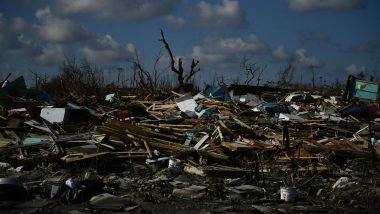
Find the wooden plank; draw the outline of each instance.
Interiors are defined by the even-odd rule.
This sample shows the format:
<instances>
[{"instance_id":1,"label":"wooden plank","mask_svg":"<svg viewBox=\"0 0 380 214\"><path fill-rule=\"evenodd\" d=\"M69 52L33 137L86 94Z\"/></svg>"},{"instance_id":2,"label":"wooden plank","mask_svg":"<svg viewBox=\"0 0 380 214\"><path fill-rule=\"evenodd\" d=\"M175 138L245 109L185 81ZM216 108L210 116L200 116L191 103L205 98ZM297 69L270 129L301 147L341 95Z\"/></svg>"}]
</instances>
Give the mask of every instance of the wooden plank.
<instances>
[{"instance_id":1,"label":"wooden plank","mask_svg":"<svg viewBox=\"0 0 380 214\"><path fill-rule=\"evenodd\" d=\"M230 134L234 134L233 133L225 124L222 120L218 120L219 125Z\"/></svg>"},{"instance_id":2,"label":"wooden plank","mask_svg":"<svg viewBox=\"0 0 380 214\"><path fill-rule=\"evenodd\" d=\"M200 168L192 166L185 166L184 169L184 171L190 174L199 175L197 176L205 177L206 175L206 174L202 168Z\"/></svg>"},{"instance_id":3,"label":"wooden plank","mask_svg":"<svg viewBox=\"0 0 380 214\"><path fill-rule=\"evenodd\" d=\"M93 158L103 156L109 154L108 152L99 152L101 153L86 154L79 156L72 156L74 157L66 156L62 157L61 159L68 163L84 160Z\"/></svg>"},{"instance_id":4,"label":"wooden plank","mask_svg":"<svg viewBox=\"0 0 380 214\"><path fill-rule=\"evenodd\" d=\"M141 145L143 145L143 143L142 139L148 139L148 142L150 145L158 148L167 149L171 151L192 151L195 149L194 148L177 143L172 142L161 139L155 138L148 138L144 136L139 135L135 133L133 134L129 133L129 134L124 130L120 130L120 127L111 128L107 126L103 126L98 128L98 132L113 136L117 136L119 138L124 141L133 141L137 142ZM206 156L213 157L219 159L227 160L228 156L224 154L217 153L212 151L208 151L198 150L199 154L203 154ZM134 135L134 138L130 137Z\"/></svg>"},{"instance_id":5,"label":"wooden plank","mask_svg":"<svg viewBox=\"0 0 380 214\"><path fill-rule=\"evenodd\" d=\"M38 125L38 123L34 121L24 121L23 123L32 127L48 133L54 135L54 136L58 134L57 132L53 132L48 128Z\"/></svg>"},{"instance_id":6,"label":"wooden plank","mask_svg":"<svg viewBox=\"0 0 380 214\"><path fill-rule=\"evenodd\" d=\"M205 134L194 147L196 149L200 149L198 148L202 146L201 145L209 138L209 136L207 133L206 136Z\"/></svg>"},{"instance_id":7,"label":"wooden plank","mask_svg":"<svg viewBox=\"0 0 380 214\"><path fill-rule=\"evenodd\" d=\"M219 135L218 135L222 143L223 141L224 143L224 139L223 134L220 128L220 126L218 126L217 129Z\"/></svg>"},{"instance_id":8,"label":"wooden plank","mask_svg":"<svg viewBox=\"0 0 380 214\"><path fill-rule=\"evenodd\" d=\"M162 123L160 124L159 125L159 126L166 127L170 127L185 128L193 128L194 126L195 125L187 124L168 124Z\"/></svg>"},{"instance_id":9,"label":"wooden plank","mask_svg":"<svg viewBox=\"0 0 380 214\"><path fill-rule=\"evenodd\" d=\"M144 140L144 144L147 151L149 155L149 158L152 159L153 157L151 150L146 140Z\"/></svg>"},{"instance_id":10,"label":"wooden plank","mask_svg":"<svg viewBox=\"0 0 380 214\"><path fill-rule=\"evenodd\" d=\"M161 110L175 109L177 106L176 104L165 104L159 105L153 104L152 110L154 111Z\"/></svg>"},{"instance_id":11,"label":"wooden plank","mask_svg":"<svg viewBox=\"0 0 380 214\"><path fill-rule=\"evenodd\" d=\"M235 121L240 125L243 127L248 128L246 129L250 129L252 128L245 123L240 120L236 117L234 117L236 116L232 117L234 121Z\"/></svg>"},{"instance_id":12,"label":"wooden plank","mask_svg":"<svg viewBox=\"0 0 380 214\"><path fill-rule=\"evenodd\" d=\"M171 93L175 95L180 97L184 95L179 93L178 93L174 91L171 91Z\"/></svg>"},{"instance_id":13,"label":"wooden plank","mask_svg":"<svg viewBox=\"0 0 380 214\"><path fill-rule=\"evenodd\" d=\"M246 144L241 142L242 143L238 142L222 142L221 145L226 148L230 149L232 151L242 152L243 151L248 151L254 149L255 147Z\"/></svg>"}]
</instances>

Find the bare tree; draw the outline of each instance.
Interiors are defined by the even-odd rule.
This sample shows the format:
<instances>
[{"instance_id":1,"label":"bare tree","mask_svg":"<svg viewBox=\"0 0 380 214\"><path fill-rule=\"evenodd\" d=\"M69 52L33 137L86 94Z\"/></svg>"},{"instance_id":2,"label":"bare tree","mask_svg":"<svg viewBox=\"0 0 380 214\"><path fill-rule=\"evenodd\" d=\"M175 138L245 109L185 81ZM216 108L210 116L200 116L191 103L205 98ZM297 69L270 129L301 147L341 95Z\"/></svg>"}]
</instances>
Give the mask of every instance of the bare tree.
<instances>
[{"instance_id":1,"label":"bare tree","mask_svg":"<svg viewBox=\"0 0 380 214\"><path fill-rule=\"evenodd\" d=\"M154 89L154 83L150 73L144 67L141 63L138 55L137 52L133 60L132 61L132 67L134 74L135 86L144 90L146 90L150 91Z\"/></svg>"},{"instance_id":2,"label":"bare tree","mask_svg":"<svg viewBox=\"0 0 380 214\"><path fill-rule=\"evenodd\" d=\"M378 70L378 64L375 64L371 72L370 77L370 81L379 81L379 74L380 72Z\"/></svg>"},{"instance_id":3,"label":"bare tree","mask_svg":"<svg viewBox=\"0 0 380 214\"><path fill-rule=\"evenodd\" d=\"M294 67L292 63L288 62L288 63L285 67L280 69L279 74L279 79L277 85L279 87L286 87L290 86L291 82L293 81Z\"/></svg>"},{"instance_id":4,"label":"bare tree","mask_svg":"<svg viewBox=\"0 0 380 214\"><path fill-rule=\"evenodd\" d=\"M189 83L193 78L196 73L200 71L200 68L196 68L200 61L193 59L192 60L190 67L190 71L186 74L184 74L184 72L183 63L181 58L178 59L178 68L175 67L175 60L174 58L168 42L166 41L163 30L161 28L161 37L160 41L164 42L164 46L168 53L170 58L170 64L171 70L177 74L177 77L180 88L181 87L185 86L184 85Z\"/></svg>"},{"instance_id":5,"label":"bare tree","mask_svg":"<svg viewBox=\"0 0 380 214\"><path fill-rule=\"evenodd\" d=\"M260 84L262 73L266 70L267 66L266 64L262 65L262 64L255 63L251 63L250 60L244 57L240 62L240 66L244 73L246 77L244 83L246 85L250 85L252 81L256 78L256 84L257 86Z\"/></svg>"},{"instance_id":6,"label":"bare tree","mask_svg":"<svg viewBox=\"0 0 380 214\"><path fill-rule=\"evenodd\" d=\"M146 69L140 59L138 52L132 59L128 59L128 62L132 64L133 76L132 80L131 85L142 90L143 91L151 94L156 92L162 89L171 87L171 78L162 78L163 74L169 70L169 66L161 67L159 63L163 55L161 50L157 56L154 63L153 70L150 71Z\"/></svg>"},{"instance_id":7,"label":"bare tree","mask_svg":"<svg viewBox=\"0 0 380 214\"><path fill-rule=\"evenodd\" d=\"M123 75L124 77L123 73L123 69L122 67L118 67L117 70L118 74L117 75L117 83L118 87L123 86L123 82L124 78Z\"/></svg>"},{"instance_id":8,"label":"bare tree","mask_svg":"<svg viewBox=\"0 0 380 214\"><path fill-rule=\"evenodd\" d=\"M160 51L157 56L154 64L154 68L153 79L154 87L157 88L161 86L167 85L168 81L160 81L160 78L163 73L168 70L169 67L167 67L159 69L159 63L162 58L163 54L162 51Z\"/></svg>"},{"instance_id":9,"label":"bare tree","mask_svg":"<svg viewBox=\"0 0 380 214\"><path fill-rule=\"evenodd\" d=\"M316 87L315 80L315 71L316 73L315 68L317 68L313 65L310 65L310 69L312 73L312 89L314 92Z\"/></svg>"},{"instance_id":10,"label":"bare tree","mask_svg":"<svg viewBox=\"0 0 380 214\"><path fill-rule=\"evenodd\" d=\"M45 85L48 81L48 75L46 73L43 75L32 70L33 69L28 69L30 73L31 73L33 77L32 77L35 83L35 88L37 89L41 89L43 85Z\"/></svg>"},{"instance_id":11,"label":"bare tree","mask_svg":"<svg viewBox=\"0 0 380 214\"><path fill-rule=\"evenodd\" d=\"M224 78L224 76L217 76L217 81L219 86L226 85Z\"/></svg>"},{"instance_id":12,"label":"bare tree","mask_svg":"<svg viewBox=\"0 0 380 214\"><path fill-rule=\"evenodd\" d=\"M356 78L363 80L365 79L365 75L364 71L360 71L356 76Z\"/></svg>"},{"instance_id":13,"label":"bare tree","mask_svg":"<svg viewBox=\"0 0 380 214\"><path fill-rule=\"evenodd\" d=\"M104 77L103 70L90 63L90 62L84 59L79 63L76 62L75 58L70 59L66 58L66 59L62 64L60 68L60 73L55 81L60 83L60 90L56 89L59 94L65 96L69 95L73 95L85 98L94 94L98 99L102 99L102 90L104 87Z\"/></svg>"}]
</instances>

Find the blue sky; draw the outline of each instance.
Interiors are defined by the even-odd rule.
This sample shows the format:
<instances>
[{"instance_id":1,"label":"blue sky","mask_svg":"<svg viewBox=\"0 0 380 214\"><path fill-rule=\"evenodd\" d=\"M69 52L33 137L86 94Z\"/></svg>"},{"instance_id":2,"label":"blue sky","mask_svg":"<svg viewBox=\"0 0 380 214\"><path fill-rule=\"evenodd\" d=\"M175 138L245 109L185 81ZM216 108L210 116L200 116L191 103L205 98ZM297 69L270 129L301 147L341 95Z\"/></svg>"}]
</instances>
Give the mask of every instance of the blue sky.
<instances>
[{"instance_id":1,"label":"blue sky","mask_svg":"<svg viewBox=\"0 0 380 214\"><path fill-rule=\"evenodd\" d=\"M131 62L137 55L146 69L152 71L155 60L162 53L157 66L162 78L176 78L168 68L169 60L160 40L160 29L164 30L166 37L176 58L183 57L185 71L190 68L191 59L198 59L201 70L196 76L196 80L199 84L211 82L213 78L223 76L226 83L231 83L237 80L244 82L244 75L238 64L245 57L251 62L267 66L262 82L277 80L279 70L290 62L296 67L294 81L310 82L311 66L315 67L317 77L321 76L328 82L333 82L337 78L343 83L348 74L356 74L363 71L367 78L372 75L380 81L380 0L277 0L253 1L219 0L206 1L176 0L55 0L48 1L15 0L0 2L0 79L4 78L11 71L13 79L22 74L30 84L32 80L29 70L52 77L56 75L63 60L67 57L74 57L79 60L85 58L103 69L107 81L117 80L117 67L122 67L125 72L125 81L131 76Z\"/></svg>"}]
</instances>

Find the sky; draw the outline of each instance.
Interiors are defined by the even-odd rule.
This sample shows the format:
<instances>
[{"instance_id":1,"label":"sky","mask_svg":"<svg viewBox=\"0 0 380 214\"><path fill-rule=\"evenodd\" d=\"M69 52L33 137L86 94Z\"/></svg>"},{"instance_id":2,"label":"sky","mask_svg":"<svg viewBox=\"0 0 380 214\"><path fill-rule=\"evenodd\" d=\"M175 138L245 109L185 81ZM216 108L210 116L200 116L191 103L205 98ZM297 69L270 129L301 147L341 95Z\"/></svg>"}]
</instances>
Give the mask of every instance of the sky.
<instances>
[{"instance_id":1,"label":"sky","mask_svg":"<svg viewBox=\"0 0 380 214\"><path fill-rule=\"evenodd\" d=\"M213 83L223 77L224 83L244 82L244 73L239 64L244 58L249 62L266 68L262 75L261 85L278 79L278 72L290 62L295 68L294 81L309 84L313 66L317 79L331 83L338 80L344 83L348 74L356 74L363 72L367 79L371 75L380 81L380 0L215 0L206 1L184 0L14 0L0 1L0 80L4 79L8 73L12 73L11 80L23 74L28 84L34 82L30 71L45 75L51 78L57 75L64 59L87 60L103 70L107 82L116 81L118 73L117 68L123 68L123 78L126 82L132 77L131 63L137 56L146 70L153 72L156 68L161 78L175 79L175 74L169 70L169 59L163 44L160 40L160 29L162 29L176 59L183 58L185 71L189 70L192 58L198 60L200 70L196 75L195 79L198 84Z\"/></svg>"}]
</instances>

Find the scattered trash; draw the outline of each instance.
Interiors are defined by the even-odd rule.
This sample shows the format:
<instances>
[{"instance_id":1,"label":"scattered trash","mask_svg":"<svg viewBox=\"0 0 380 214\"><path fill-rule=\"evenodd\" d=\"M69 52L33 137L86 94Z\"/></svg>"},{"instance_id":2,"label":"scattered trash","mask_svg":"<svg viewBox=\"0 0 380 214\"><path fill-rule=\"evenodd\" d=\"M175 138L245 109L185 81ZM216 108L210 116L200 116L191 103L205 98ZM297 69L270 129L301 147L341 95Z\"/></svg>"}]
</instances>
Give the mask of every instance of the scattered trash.
<instances>
[{"instance_id":1,"label":"scattered trash","mask_svg":"<svg viewBox=\"0 0 380 214\"><path fill-rule=\"evenodd\" d=\"M272 213L341 212L370 213L379 210L379 195L380 115L376 83L350 79L346 96L324 96L307 92L263 86L208 86L201 92L183 94L173 91L144 95L134 90L120 89L101 94L97 100L92 96L83 96L69 89L67 95L49 103L17 96L24 87L23 78L8 83L8 77L2 83L1 93L7 97L0 100L0 190L1 210L6 207L21 213L29 211L31 204L46 213L77 213L87 210L98 212L109 210L117 212L159 212L163 213L180 212L253 212ZM12 201L13 205L4 205L5 201Z\"/></svg>"},{"instance_id":2,"label":"scattered trash","mask_svg":"<svg viewBox=\"0 0 380 214\"><path fill-rule=\"evenodd\" d=\"M281 187L280 190L280 199L285 201L286 202L291 202L289 203L295 202L297 194L297 189L294 187Z\"/></svg>"},{"instance_id":3,"label":"scattered trash","mask_svg":"<svg viewBox=\"0 0 380 214\"><path fill-rule=\"evenodd\" d=\"M30 199L30 198L24 186L23 182L19 179L15 177L3 177L5 178L0 178L0 201L8 200L12 200L21 201Z\"/></svg>"}]
</instances>

